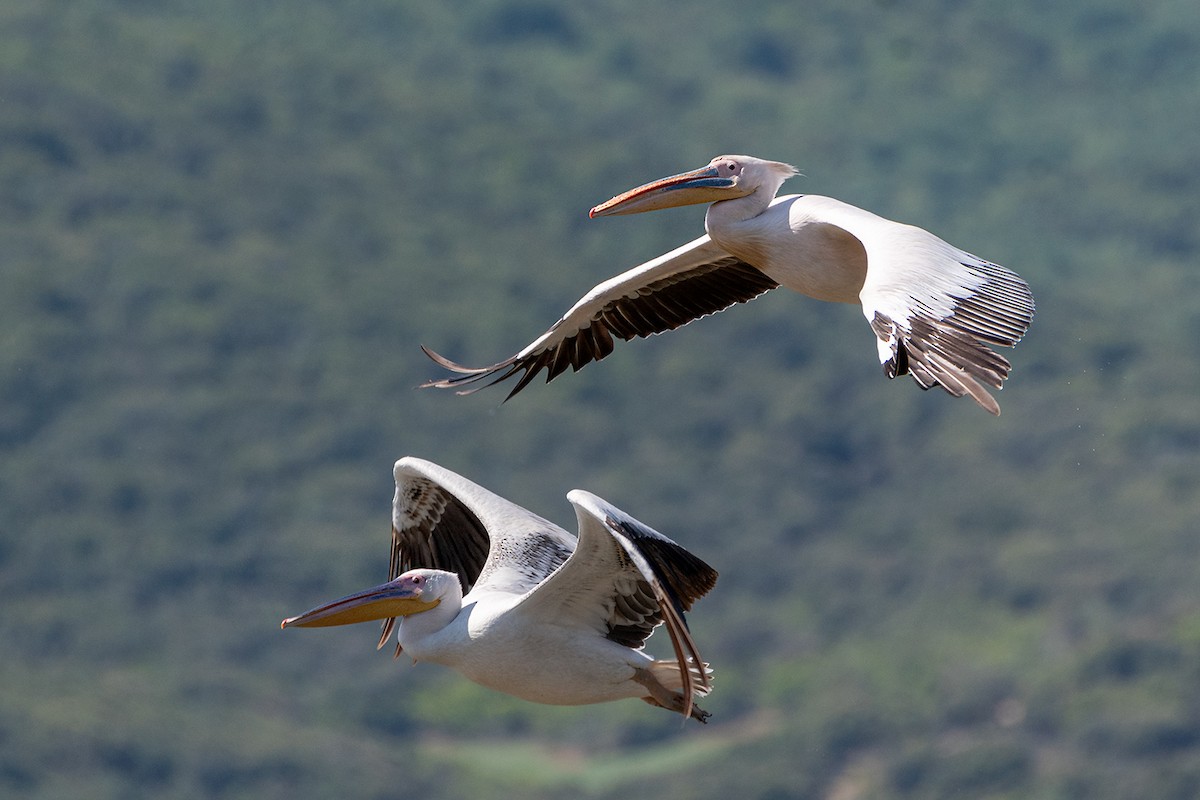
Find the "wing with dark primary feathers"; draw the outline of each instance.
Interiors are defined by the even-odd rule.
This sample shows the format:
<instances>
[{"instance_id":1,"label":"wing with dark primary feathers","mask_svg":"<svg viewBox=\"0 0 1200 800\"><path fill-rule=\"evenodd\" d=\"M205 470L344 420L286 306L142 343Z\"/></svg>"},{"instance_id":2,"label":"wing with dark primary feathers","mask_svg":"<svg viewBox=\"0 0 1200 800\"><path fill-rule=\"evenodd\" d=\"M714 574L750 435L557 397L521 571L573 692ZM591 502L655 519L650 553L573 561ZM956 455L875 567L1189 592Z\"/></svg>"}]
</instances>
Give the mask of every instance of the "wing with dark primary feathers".
<instances>
[{"instance_id":1,"label":"wing with dark primary feathers","mask_svg":"<svg viewBox=\"0 0 1200 800\"><path fill-rule=\"evenodd\" d=\"M685 615L695 601L714 588L718 572L679 545L596 496L577 489L567 494L575 509L580 528L577 549L561 568L522 601L520 609L531 616L541 615L558 626L572 621L626 647L640 649L657 626L666 625L678 663L687 705L684 716L689 716L693 693L706 694L711 687L709 673L688 628Z\"/></svg>"},{"instance_id":2,"label":"wing with dark primary feathers","mask_svg":"<svg viewBox=\"0 0 1200 800\"><path fill-rule=\"evenodd\" d=\"M989 346L1015 347L1031 324L1035 307L1030 287L1018 275L998 265L970 257L954 264L957 273L951 273L962 283L961 296L948 295L936 298L938 306L947 307L946 311L935 311L933 299L910 297L907 307L893 317L876 308L870 323L881 343L880 354L885 373L889 379L909 373L923 390L938 385L955 397L969 395L984 409L995 415L1000 413L999 405L983 385L999 389L1011 371L1010 362Z\"/></svg>"},{"instance_id":3,"label":"wing with dark primary feathers","mask_svg":"<svg viewBox=\"0 0 1200 800\"><path fill-rule=\"evenodd\" d=\"M513 397L545 369L547 383L570 368L576 370L613 352L615 336L626 341L672 330L737 303L746 302L779 285L756 268L726 253L706 235L669 253L596 286L543 335L514 356L487 367L473 368L460 365L421 345L425 353L438 364L459 376L428 381L421 387L454 388L466 395L519 374L520 378L506 399Z\"/></svg>"},{"instance_id":4,"label":"wing with dark primary feathers","mask_svg":"<svg viewBox=\"0 0 1200 800\"><path fill-rule=\"evenodd\" d=\"M394 470L396 488L393 503L392 535L388 577L389 581L412 568L431 568L457 573L465 595L479 584L520 595L537 585L565 561L574 548L574 536L533 513L436 464L408 456L396 462ZM396 624L394 618L385 620L379 646L385 642Z\"/></svg>"}]
</instances>

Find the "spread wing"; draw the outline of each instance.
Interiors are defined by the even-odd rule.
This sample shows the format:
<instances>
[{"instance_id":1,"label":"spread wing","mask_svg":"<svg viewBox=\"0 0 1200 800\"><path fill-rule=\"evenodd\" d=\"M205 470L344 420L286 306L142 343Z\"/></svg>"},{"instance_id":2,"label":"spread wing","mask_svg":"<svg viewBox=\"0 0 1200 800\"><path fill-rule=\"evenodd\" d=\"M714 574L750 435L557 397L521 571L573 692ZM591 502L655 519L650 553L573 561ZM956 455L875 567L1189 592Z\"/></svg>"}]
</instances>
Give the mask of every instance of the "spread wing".
<instances>
[{"instance_id":1,"label":"spread wing","mask_svg":"<svg viewBox=\"0 0 1200 800\"><path fill-rule=\"evenodd\" d=\"M629 340L671 330L775 288L779 285L760 271L722 250L705 235L671 252L617 276L593 288L543 335L512 357L487 367L466 368L422 346L428 357L459 376L428 381L422 387L457 388L478 383L483 384L459 391L463 395L505 380L520 373L520 377L508 397L514 396L545 369L548 383L570 367L575 371L610 354L614 347L614 337Z\"/></svg>"},{"instance_id":2,"label":"spread wing","mask_svg":"<svg viewBox=\"0 0 1200 800\"><path fill-rule=\"evenodd\" d=\"M1012 347L1018 343L1032 322L1035 306L1029 285L1012 271L963 251L920 228L888 220L831 198L807 196L805 206L823 221L840 226L859 239L866 251L867 275L859 296L863 312L877 336L880 361L889 379L909 373L923 390L939 385L954 397L969 395L988 412L999 415L999 406L984 386L1000 389L1012 368L1008 360L990 348L994 346Z\"/></svg>"},{"instance_id":3,"label":"spread wing","mask_svg":"<svg viewBox=\"0 0 1200 800\"><path fill-rule=\"evenodd\" d=\"M1011 370L1011 362L988 346L1016 346L1031 323L1035 308L1032 294L1027 284L1013 272L963 252L952 263L944 262L940 265L954 285L947 289L924 292L914 285L909 292L880 296L870 309L864 297L864 310L879 340L880 359L888 378L909 373L923 390L938 385L954 396L970 395L980 406L997 416L1000 412L998 403L983 386L1000 389Z\"/></svg>"},{"instance_id":4,"label":"spread wing","mask_svg":"<svg viewBox=\"0 0 1200 800\"><path fill-rule=\"evenodd\" d=\"M392 535L388 580L414 568L431 568L457 573L465 594L479 584L491 590L523 594L539 584L569 557L574 548L574 536L533 513L436 464L408 456L396 462L394 472L396 488L393 502ZM392 618L384 621L380 647L388 638L396 621Z\"/></svg>"},{"instance_id":5,"label":"spread wing","mask_svg":"<svg viewBox=\"0 0 1200 800\"><path fill-rule=\"evenodd\" d=\"M688 717L693 693L706 694L712 684L686 622L685 612L715 585L717 572L681 546L587 491L575 490L567 495L575 507L579 526L578 546L569 560L521 603L522 612L531 616L544 615L549 624L574 624L594 631L619 644L640 650L656 626L666 624L683 681L683 695L689 704L683 715Z\"/></svg>"}]
</instances>

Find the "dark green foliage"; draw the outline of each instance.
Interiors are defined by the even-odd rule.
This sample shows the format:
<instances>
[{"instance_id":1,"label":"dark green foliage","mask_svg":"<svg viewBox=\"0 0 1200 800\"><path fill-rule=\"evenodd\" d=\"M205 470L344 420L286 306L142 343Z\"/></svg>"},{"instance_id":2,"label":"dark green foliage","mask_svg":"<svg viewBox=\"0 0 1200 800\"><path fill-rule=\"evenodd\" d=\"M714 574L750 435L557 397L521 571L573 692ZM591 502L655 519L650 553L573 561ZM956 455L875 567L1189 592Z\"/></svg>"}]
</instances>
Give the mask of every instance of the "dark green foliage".
<instances>
[{"instance_id":1,"label":"dark green foliage","mask_svg":"<svg viewBox=\"0 0 1200 800\"><path fill-rule=\"evenodd\" d=\"M1200 791L1200 385L1195 344L1199 340L1200 26L1191 5L836 2L655 5L521 2L12 2L0 7L0 796L36 797L616 797L621 796L779 798L1186 798ZM486 691L447 671L374 653L375 628L278 632L279 618L386 577L391 463L405 453L433 459L570 527L567 490L587 487L668 535L720 570L720 582L689 618L697 643L717 670L707 729L633 702L579 709L543 708ZM588 221L589 207L637 183L702 164L723 151L788 160L803 170L786 191L829 194L927 229L1029 278L1039 310L994 420L969 403L881 377L868 324L857 311L776 293L662 337L619 346L609 359L500 405L505 387L467 399L412 388L437 373L418 343L470 364L511 355L598 281L699 235L701 209Z\"/></svg>"}]
</instances>

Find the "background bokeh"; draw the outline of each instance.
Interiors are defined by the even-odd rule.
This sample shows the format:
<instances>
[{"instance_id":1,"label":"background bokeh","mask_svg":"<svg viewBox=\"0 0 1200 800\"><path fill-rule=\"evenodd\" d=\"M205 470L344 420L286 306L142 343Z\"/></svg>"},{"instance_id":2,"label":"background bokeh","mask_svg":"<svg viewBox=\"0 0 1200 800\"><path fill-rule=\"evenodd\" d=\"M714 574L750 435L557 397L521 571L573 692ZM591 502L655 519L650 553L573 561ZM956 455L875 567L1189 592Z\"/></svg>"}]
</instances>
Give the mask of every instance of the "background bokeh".
<instances>
[{"instance_id":1,"label":"background bokeh","mask_svg":"<svg viewBox=\"0 0 1200 800\"><path fill-rule=\"evenodd\" d=\"M781 798L1191 798L1200 794L1200 311L1200 19L1192 2L814 2L560 3L543 0L261 0L6 0L0 21L0 795L36 798L698 797ZM683 543L721 570L719 586L691 615L693 634L717 671L707 728L633 701L578 709L533 706L480 688L446 670L374 652L375 626L280 633L280 618L385 577L392 462L407 453L432 459L571 528L567 490L586 487ZM1015 269L1033 285L1039 310L994 420L971 403L881 377L871 333L858 311L779 292L665 336L622 346L607 360L502 404L503 388L465 398L413 388L438 373L419 342L466 363L491 363L530 341L593 284L700 234L702 208L591 221L586 210L616 193L728 151L792 162L803 171L784 190L827 194L936 232L954 244Z\"/></svg>"}]
</instances>

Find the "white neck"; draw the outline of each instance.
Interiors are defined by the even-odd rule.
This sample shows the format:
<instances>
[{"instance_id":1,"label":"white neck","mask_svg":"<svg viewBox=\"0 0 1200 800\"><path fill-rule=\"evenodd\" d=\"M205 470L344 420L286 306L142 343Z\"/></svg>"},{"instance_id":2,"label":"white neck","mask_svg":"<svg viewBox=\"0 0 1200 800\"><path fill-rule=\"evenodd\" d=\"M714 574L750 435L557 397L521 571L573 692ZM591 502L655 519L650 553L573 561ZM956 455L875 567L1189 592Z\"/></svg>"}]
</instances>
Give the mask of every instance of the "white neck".
<instances>
[{"instance_id":1,"label":"white neck","mask_svg":"<svg viewBox=\"0 0 1200 800\"><path fill-rule=\"evenodd\" d=\"M448 583L446 593L440 597L438 605L428 610L400 618L396 630L397 641L405 651L415 659L442 663L456 640L453 623L462 611L462 592L456 576L451 575L453 581Z\"/></svg>"},{"instance_id":2,"label":"white neck","mask_svg":"<svg viewBox=\"0 0 1200 800\"><path fill-rule=\"evenodd\" d=\"M715 239L721 231L732 225L754 218L766 210L778 190L778 185L772 186L760 186L750 195L716 202L709 206L705 218L706 231Z\"/></svg>"}]
</instances>

